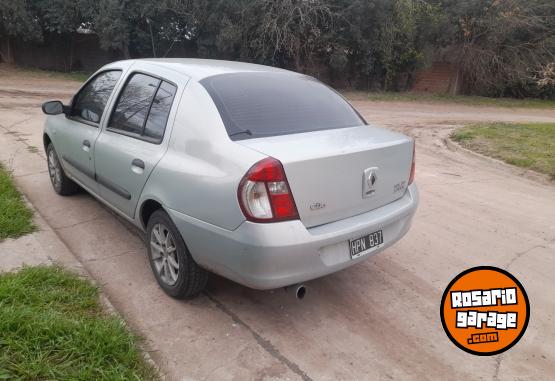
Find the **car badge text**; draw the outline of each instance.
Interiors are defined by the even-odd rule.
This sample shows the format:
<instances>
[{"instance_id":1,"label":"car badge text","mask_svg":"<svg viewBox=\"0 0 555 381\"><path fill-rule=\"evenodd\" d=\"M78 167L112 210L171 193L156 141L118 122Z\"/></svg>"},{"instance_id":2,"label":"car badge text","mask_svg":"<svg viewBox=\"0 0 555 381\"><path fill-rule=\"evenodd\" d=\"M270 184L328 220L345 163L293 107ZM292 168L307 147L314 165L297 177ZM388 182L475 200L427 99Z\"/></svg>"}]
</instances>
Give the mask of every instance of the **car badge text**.
<instances>
[{"instance_id":1,"label":"car badge text","mask_svg":"<svg viewBox=\"0 0 555 381\"><path fill-rule=\"evenodd\" d=\"M309 208L313 211L325 208L327 204L319 202L314 202L316 203L311 204Z\"/></svg>"}]
</instances>

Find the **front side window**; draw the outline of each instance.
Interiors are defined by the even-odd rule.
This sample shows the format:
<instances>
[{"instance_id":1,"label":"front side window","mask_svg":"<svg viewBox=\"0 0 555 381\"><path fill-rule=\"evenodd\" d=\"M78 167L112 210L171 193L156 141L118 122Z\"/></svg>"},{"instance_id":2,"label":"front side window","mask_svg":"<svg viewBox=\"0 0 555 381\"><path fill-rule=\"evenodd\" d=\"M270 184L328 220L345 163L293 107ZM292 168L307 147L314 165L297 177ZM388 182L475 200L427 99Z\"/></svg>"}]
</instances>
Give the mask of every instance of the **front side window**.
<instances>
[{"instance_id":1,"label":"front side window","mask_svg":"<svg viewBox=\"0 0 555 381\"><path fill-rule=\"evenodd\" d=\"M113 70L100 73L85 85L77 95L72 106L72 115L93 123L99 123L109 98L118 80L121 75L121 71L117 70Z\"/></svg>"},{"instance_id":2,"label":"front side window","mask_svg":"<svg viewBox=\"0 0 555 381\"><path fill-rule=\"evenodd\" d=\"M322 83L311 77L284 73L230 73L208 77L200 81L212 98L221 116L229 136L233 140L237 140L262 137L359 126L366 124L350 104L337 93Z\"/></svg>"},{"instance_id":3,"label":"front side window","mask_svg":"<svg viewBox=\"0 0 555 381\"><path fill-rule=\"evenodd\" d=\"M108 126L111 129L118 130L135 135L143 136L149 140L160 142L162 140L166 124L176 91L176 87L169 83L145 74L135 73L130 78L121 93L111 117Z\"/></svg>"}]
</instances>

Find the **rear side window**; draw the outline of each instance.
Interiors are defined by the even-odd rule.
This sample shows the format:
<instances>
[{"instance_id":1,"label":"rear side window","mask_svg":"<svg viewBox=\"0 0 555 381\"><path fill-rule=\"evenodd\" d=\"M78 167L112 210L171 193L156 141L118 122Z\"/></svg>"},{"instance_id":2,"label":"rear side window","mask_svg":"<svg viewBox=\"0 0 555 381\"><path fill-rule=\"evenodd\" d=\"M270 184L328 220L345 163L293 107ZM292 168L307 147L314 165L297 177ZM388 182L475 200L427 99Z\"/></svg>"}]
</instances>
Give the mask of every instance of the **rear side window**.
<instances>
[{"instance_id":1,"label":"rear side window","mask_svg":"<svg viewBox=\"0 0 555 381\"><path fill-rule=\"evenodd\" d=\"M161 140L162 139L175 93L176 91L176 87L166 82L162 82L154 98L145 126L144 135L150 138Z\"/></svg>"},{"instance_id":2,"label":"rear side window","mask_svg":"<svg viewBox=\"0 0 555 381\"><path fill-rule=\"evenodd\" d=\"M283 73L231 73L204 78L200 83L205 87L216 105L231 139L238 140L253 138L359 126L365 123L349 103L333 90L312 77Z\"/></svg>"},{"instance_id":3,"label":"rear side window","mask_svg":"<svg viewBox=\"0 0 555 381\"><path fill-rule=\"evenodd\" d=\"M100 73L85 85L77 95L72 106L72 115L93 123L99 123L108 100L114 88L117 81L121 75L121 71L112 70Z\"/></svg>"},{"instance_id":4,"label":"rear side window","mask_svg":"<svg viewBox=\"0 0 555 381\"><path fill-rule=\"evenodd\" d=\"M155 142L160 142L163 137L166 124L176 91L176 87L169 83L154 77L140 73L136 73L131 75L121 93L111 116L108 128L120 131Z\"/></svg>"},{"instance_id":5,"label":"rear side window","mask_svg":"<svg viewBox=\"0 0 555 381\"><path fill-rule=\"evenodd\" d=\"M109 124L110 128L116 129L140 135L142 133L144 124L152 101L160 83L159 79L142 74L133 74L125 86L119 98L115 109Z\"/></svg>"}]
</instances>

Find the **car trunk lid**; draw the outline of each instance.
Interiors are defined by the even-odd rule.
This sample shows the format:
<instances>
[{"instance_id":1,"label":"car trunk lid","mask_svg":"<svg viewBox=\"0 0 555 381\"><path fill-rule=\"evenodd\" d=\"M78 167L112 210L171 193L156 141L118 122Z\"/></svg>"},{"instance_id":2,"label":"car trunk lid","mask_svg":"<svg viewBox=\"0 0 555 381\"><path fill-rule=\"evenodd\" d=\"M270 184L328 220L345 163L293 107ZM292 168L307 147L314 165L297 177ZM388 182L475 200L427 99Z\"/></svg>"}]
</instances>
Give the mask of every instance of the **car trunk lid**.
<instances>
[{"instance_id":1,"label":"car trunk lid","mask_svg":"<svg viewBox=\"0 0 555 381\"><path fill-rule=\"evenodd\" d=\"M365 125L356 127L242 140L237 143L277 159L282 163L302 222L308 228L339 220L370 211L392 202L402 197L406 189L412 163L413 143L407 136L384 129Z\"/></svg>"}]
</instances>

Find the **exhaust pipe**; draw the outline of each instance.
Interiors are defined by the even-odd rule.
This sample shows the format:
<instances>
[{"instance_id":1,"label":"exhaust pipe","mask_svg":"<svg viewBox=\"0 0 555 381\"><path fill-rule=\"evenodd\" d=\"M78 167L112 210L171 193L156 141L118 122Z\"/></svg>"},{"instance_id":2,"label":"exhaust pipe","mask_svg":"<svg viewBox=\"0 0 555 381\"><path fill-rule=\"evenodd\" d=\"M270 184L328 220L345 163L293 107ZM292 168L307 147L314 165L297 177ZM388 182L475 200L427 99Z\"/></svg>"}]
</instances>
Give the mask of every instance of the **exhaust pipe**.
<instances>
[{"instance_id":1,"label":"exhaust pipe","mask_svg":"<svg viewBox=\"0 0 555 381\"><path fill-rule=\"evenodd\" d=\"M298 284L294 285L285 287L286 291L294 294L294 295L297 300L301 300L305 297L307 290L304 284Z\"/></svg>"}]
</instances>

